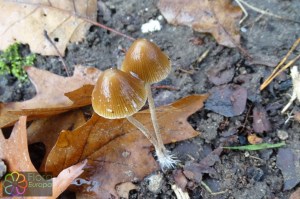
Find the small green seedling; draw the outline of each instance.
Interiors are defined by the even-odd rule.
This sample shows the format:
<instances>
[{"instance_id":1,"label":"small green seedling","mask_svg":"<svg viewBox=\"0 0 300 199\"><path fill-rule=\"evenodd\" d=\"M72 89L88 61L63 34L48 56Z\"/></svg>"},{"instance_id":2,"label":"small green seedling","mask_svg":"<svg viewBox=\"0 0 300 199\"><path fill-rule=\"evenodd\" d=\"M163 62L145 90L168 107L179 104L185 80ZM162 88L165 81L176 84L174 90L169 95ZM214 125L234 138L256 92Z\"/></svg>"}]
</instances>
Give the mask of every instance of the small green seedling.
<instances>
[{"instance_id":1,"label":"small green seedling","mask_svg":"<svg viewBox=\"0 0 300 199\"><path fill-rule=\"evenodd\" d=\"M281 142L279 143L273 144L265 143L253 145L238 146L226 147L221 147L225 149L236 150L243 150L250 151L259 150L275 148L279 148L286 145L285 142Z\"/></svg>"},{"instance_id":2,"label":"small green seedling","mask_svg":"<svg viewBox=\"0 0 300 199\"><path fill-rule=\"evenodd\" d=\"M21 57L19 50L20 45L19 43L15 43L11 45L0 55L0 75L9 74L10 74L17 78L17 79L21 81L25 81L28 79L27 74L23 68L23 66L29 65L33 65L36 58L36 54L31 54L25 57Z\"/></svg>"}]
</instances>

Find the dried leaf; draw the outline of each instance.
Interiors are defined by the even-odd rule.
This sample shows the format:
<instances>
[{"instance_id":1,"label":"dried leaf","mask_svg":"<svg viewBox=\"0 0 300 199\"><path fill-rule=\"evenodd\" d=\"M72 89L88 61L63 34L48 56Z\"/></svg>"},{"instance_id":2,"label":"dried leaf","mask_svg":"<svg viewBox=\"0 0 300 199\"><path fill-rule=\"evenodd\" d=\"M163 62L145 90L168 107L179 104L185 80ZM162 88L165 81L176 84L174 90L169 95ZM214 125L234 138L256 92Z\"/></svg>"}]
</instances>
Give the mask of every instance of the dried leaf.
<instances>
[{"instance_id":1,"label":"dried leaf","mask_svg":"<svg viewBox=\"0 0 300 199\"><path fill-rule=\"evenodd\" d=\"M45 156L46 158L55 144L58 137L61 131L65 129L69 129L70 130L75 129L82 125L86 122L83 113L79 110L74 110L76 111L72 111L53 116L48 118L36 120L31 123L27 130L28 138L28 144L32 144L35 143L40 142L44 143L46 149ZM43 162L41 168L46 163L44 162Z\"/></svg>"},{"instance_id":2,"label":"dried leaf","mask_svg":"<svg viewBox=\"0 0 300 199\"><path fill-rule=\"evenodd\" d=\"M19 120L15 125L9 139L5 139L1 131L0 132L0 159L3 159L6 163L9 172L16 171L26 172L30 171L33 172L37 172L32 163L29 156L27 143L26 120L26 116L21 116ZM50 198L57 198L70 184L75 178L82 174L83 170L81 169L86 165L87 161L83 161L60 172L57 178L53 178L53 194ZM0 183L0 191L2 188L2 183ZM0 196L2 196L3 191L1 191Z\"/></svg>"},{"instance_id":3,"label":"dried leaf","mask_svg":"<svg viewBox=\"0 0 300 199\"><path fill-rule=\"evenodd\" d=\"M243 113L245 109L246 105L247 95L247 90L244 88L238 85L230 84L232 85L225 85L217 87L212 88L210 92L211 94L209 98L205 104L205 108L227 117L231 117L239 115Z\"/></svg>"},{"instance_id":4,"label":"dried leaf","mask_svg":"<svg viewBox=\"0 0 300 199\"><path fill-rule=\"evenodd\" d=\"M263 106L259 105L256 105L253 110L253 128L254 132L259 133L268 132L272 130L270 121L268 119L267 113Z\"/></svg>"},{"instance_id":5,"label":"dried leaf","mask_svg":"<svg viewBox=\"0 0 300 199\"><path fill-rule=\"evenodd\" d=\"M149 141L133 126L125 119L110 120L95 115L84 125L72 131L62 131L55 146L50 153L47 159L45 171L50 171L55 174L65 168L86 158L89 160L89 168L85 174L81 177L90 183L80 192L88 194L84 196L95 194L93 197L100 198L106 198L112 195L117 196L115 186L122 182L134 181L139 180L159 168L150 151L152 147ZM202 107L207 95L195 95L187 97L167 106L159 107L157 110L158 120L160 124L164 143L174 142L190 138L199 134L190 125L187 121L187 117ZM138 112L134 117L144 124L148 128L153 131L149 110ZM92 184L102 185L99 187L93 187Z\"/></svg>"},{"instance_id":6,"label":"dried leaf","mask_svg":"<svg viewBox=\"0 0 300 199\"><path fill-rule=\"evenodd\" d=\"M176 25L185 25L191 27L196 31L201 32L207 32L211 33L219 44L224 45L230 47L236 47L240 42L240 37L238 23L242 16L242 12L240 8L231 4L231 0L221 0L223 1L215 0L159 0L158 7L163 15L169 23Z\"/></svg>"},{"instance_id":7,"label":"dried leaf","mask_svg":"<svg viewBox=\"0 0 300 199\"><path fill-rule=\"evenodd\" d=\"M300 199L300 188L299 188L294 192L293 192L289 199Z\"/></svg>"},{"instance_id":8,"label":"dried leaf","mask_svg":"<svg viewBox=\"0 0 300 199\"><path fill-rule=\"evenodd\" d=\"M86 22L78 16L88 18L95 21L97 14L97 0L91 0L88 1L84 0L67 0L63 1L59 0L43 1L30 0L18 1L10 1L0 0L0 20L2 24L0 27L0 33L1 37L0 44L0 49L3 50L13 43L17 41L25 44L29 44L31 51L37 53L44 55L58 55L58 53L44 35L44 31L48 31L47 32L52 41L54 41L56 46L62 55L64 55L66 47L69 42L76 42L81 41L84 37L86 32L90 27L92 25ZM20 30L22 31L20 35Z\"/></svg>"},{"instance_id":9,"label":"dried leaf","mask_svg":"<svg viewBox=\"0 0 300 199\"><path fill-rule=\"evenodd\" d=\"M35 87L37 92L36 96L29 100L21 102L15 102L3 104L0 103L0 128L11 125L16 121L20 115L25 115L29 116L29 120L34 118L38 118L52 115L64 112L78 107L87 105L91 103L91 93L94 85L100 72L97 68L86 68L82 66L76 66L73 77L65 77L32 67L28 67L27 70L28 75Z\"/></svg>"}]
</instances>

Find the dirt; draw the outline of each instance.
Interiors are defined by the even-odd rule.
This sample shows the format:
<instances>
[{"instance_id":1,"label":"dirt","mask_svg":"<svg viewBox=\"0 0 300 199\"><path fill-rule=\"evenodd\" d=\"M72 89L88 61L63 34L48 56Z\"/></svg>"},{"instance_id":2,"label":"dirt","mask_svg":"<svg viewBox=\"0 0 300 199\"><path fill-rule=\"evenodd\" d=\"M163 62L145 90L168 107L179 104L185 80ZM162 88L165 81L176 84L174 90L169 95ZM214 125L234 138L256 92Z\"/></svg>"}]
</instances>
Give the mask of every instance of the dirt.
<instances>
[{"instance_id":1,"label":"dirt","mask_svg":"<svg viewBox=\"0 0 300 199\"><path fill-rule=\"evenodd\" d=\"M232 77L228 77L227 84L237 84L247 89L248 93L246 108L240 116L227 117L204 109L191 116L189 121L196 130L200 131L201 135L193 139L166 146L171 150L176 153L182 165L191 160L198 162L213 150L222 144L247 145L247 135L253 131L252 122L252 109L258 103L267 110L267 114L272 126L272 130L258 135L266 142L276 143L280 141L276 130L283 130L288 133L287 148L291 148L298 156L293 161L299 161L300 139L299 123L291 120L285 124L287 116L280 114L281 109L289 100L288 94L292 91L291 82L288 71L277 78L264 92L259 92L258 87L271 72L273 68L286 53L296 39L300 37L300 23L297 23L260 14L246 7L249 16L241 26L242 46L253 58L252 62L237 49L231 49L218 45L210 34L197 33L187 27L177 27L167 24L165 20L160 20L162 27L160 31L144 34L140 32L141 25L152 19L159 19L160 13L156 6L158 1L112 0L99 2L101 6L98 17L98 21L106 25L136 38L143 37L152 40L164 50L171 57L173 70L167 79L157 84L175 86L179 90L155 89L155 100L158 105L166 104L191 94L209 92L216 86L208 77L208 72L216 65L229 58ZM247 198L251 199L270 198L288 198L297 186L289 190L284 190L284 180L282 172L276 165L278 149L269 149L256 152L224 150L219 159L213 167L216 171L216 175L205 174L202 179L214 192L223 191L227 192L217 195L211 195L200 183L195 183L188 191L191 198L234 198L238 199ZM91 27L85 41L77 44L70 44L67 49L65 60L71 72L74 65L79 64L96 67L103 70L112 67L120 66L124 56L124 50L130 46L131 41L108 31L97 27ZM31 98L36 92L30 83L21 83L11 76L7 75L0 78L0 100L5 102L25 100ZM140 188L130 192L130 198L177 198L170 186L175 183L171 170L162 174L163 178L157 191L149 191L149 177L135 184ZM296 0L252 0L250 4L286 18L300 21L300 2ZM36 67L45 69L57 74L67 76L62 64L57 57L47 57L37 56ZM197 60L206 50L210 50L208 55L200 64ZM67 193L61 198L73 198L74 194ZM29 50L28 46L23 46L22 53L27 54ZM294 110L299 110L299 101L294 105Z\"/></svg>"}]
</instances>

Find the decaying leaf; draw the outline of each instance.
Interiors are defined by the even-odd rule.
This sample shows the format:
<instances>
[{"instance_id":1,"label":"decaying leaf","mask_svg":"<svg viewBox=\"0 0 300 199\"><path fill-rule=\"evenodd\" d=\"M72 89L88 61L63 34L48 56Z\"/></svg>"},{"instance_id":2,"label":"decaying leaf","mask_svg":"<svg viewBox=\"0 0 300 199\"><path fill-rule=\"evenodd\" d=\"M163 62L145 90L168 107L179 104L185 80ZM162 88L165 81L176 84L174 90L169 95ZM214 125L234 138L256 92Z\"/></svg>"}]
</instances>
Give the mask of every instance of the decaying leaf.
<instances>
[{"instance_id":1,"label":"decaying leaf","mask_svg":"<svg viewBox=\"0 0 300 199\"><path fill-rule=\"evenodd\" d=\"M212 88L210 92L211 94L206 103L205 104L205 108L209 110L211 110L227 117L231 117L239 115L243 113L245 109L246 105L247 97L247 90L244 88L238 85L232 84L227 84L229 85L225 85L217 87Z\"/></svg>"},{"instance_id":2,"label":"decaying leaf","mask_svg":"<svg viewBox=\"0 0 300 199\"><path fill-rule=\"evenodd\" d=\"M230 47L236 47L240 42L240 37L238 23L242 16L242 12L240 8L231 4L231 0L166 0L159 0L158 7L163 15L169 23L176 25L185 25L191 27L196 31L201 32L207 32L211 33L219 44L224 45Z\"/></svg>"},{"instance_id":3,"label":"decaying leaf","mask_svg":"<svg viewBox=\"0 0 300 199\"><path fill-rule=\"evenodd\" d=\"M138 189L136 188L138 187L131 182L124 182L126 183L122 183L116 186L116 190L119 197L127 199L129 198L129 192L132 190Z\"/></svg>"},{"instance_id":4,"label":"decaying leaf","mask_svg":"<svg viewBox=\"0 0 300 199\"><path fill-rule=\"evenodd\" d=\"M253 129L255 133L259 133L268 132L272 130L270 121L269 121L268 117L267 112L264 108L263 106L258 104L258 105L255 106L253 110Z\"/></svg>"},{"instance_id":5,"label":"decaying leaf","mask_svg":"<svg viewBox=\"0 0 300 199\"><path fill-rule=\"evenodd\" d=\"M0 49L2 50L6 49L9 45L18 41L19 42L25 44L29 44L31 51L37 53L44 55L58 55L56 50L46 38L43 31L47 31L48 34L52 41L54 41L56 46L62 55L64 55L66 47L69 42L77 42L82 40L86 32L91 25L79 17L77 16L88 18L95 21L97 14L97 0L91 0L88 1L84 0L68 0L60 1L62 0L40 1L31 0L17 1L12 1L0 0L0 22L1 20L0 33L1 37L0 44Z\"/></svg>"},{"instance_id":6,"label":"decaying leaf","mask_svg":"<svg viewBox=\"0 0 300 199\"><path fill-rule=\"evenodd\" d=\"M53 115L64 112L68 110L87 105L91 103L91 93L94 85L100 72L98 69L90 67L76 66L73 76L69 77L65 77L54 74L47 71L41 70L33 67L29 67L26 69L29 77L36 89L36 96L29 100L21 102L4 103L0 103L0 128L11 125L16 121L20 115L27 115L29 120L35 118Z\"/></svg>"},{"instance_id":7,"label":"decaying leaf","mask_svg":"<svg viewBox=\"0 0 300 199\"><path fill-rule=\"evenodd\" d=\"M183 172L187 178L198 183L201 183L203 174L205 173L212 174L216 174L216 170L213 168L212 167L217 161L221 161L219 157L223 150L220 146L219 148L217 148L209 154L203 159L198 163L194 162L187 162L185 166L184 165L184 170Z\"/></svg>"},{"instance_id":8,"label":"decaying leaf","mask_svg":"<svg viewBox=\"0 0 300 199\"><path fill-rule=\"evenodd\" d=\"M283 190L289 190L294 188L300 181L300 163L299 165L300 159L300 154L299 150L295 150L288 148L281 148L278 150L276 166L281 170L284 180L284 186Z\"/></svg>"},{"instance_id":9,"label":"decaying leaf","mask_svg":"<svg viewBox=\"0 0 300 199\"><path fill-rule=\"evenodd\" d=\"M62 131L54 147L51 151L46 161L45 171L50 171L56 174L65 168L86 158L89 160L89 166L87 170L81 177L86 182L86 186L79 192L98 198L108 198L112 195L117 196L115 186L121 182L134 181L139 180L159 168L157 162L155 161L151 152L152 146L148 140L133 126L125 119L110 120L97 116L95 113L90 120L84 125L72 131ZM200 134L194 130L187 121L187 117L202 107L207 95L194 95L182 99L174 103L157 109L158 120L160 124L164 143L174 142L190 138ZM134 115L134 117L144 124L148 128L153 131L149 110L145 110Z\"/></svg>"},{"instance_id":10,"label":"decaying leaf","mask_svg":"<svg viewBox=\"0 0 300 199\"><path fill-rule=\"evenodd\" d=\"M255 134L251 134L247 136L247 139L249 143L253 145L260 144L263 142L263 139L259 137Z\"/></svg>"},{"instance_id":11,"label":"decaying leaf","mask_svg":"<svg viewBox=\"0 0 300 199\"><path fill-rule=\"evenodd\" d=\"M54 146L59 135L62 130L66 129L70 130L75 129L82 125L86 122L83 114L82 111L78 110L74 110L47 118L36 120L31 123L27 130L28 138L28 144L34 144L32 143L42 142L45 146L46 151L45 153L45 157L47 157L50 151L53 147ZM44 164L46 163L42 163L42 167Z\"/></svg>"},{"instance_id":12,"label":"decaying leaf","mask_svg":"<svg viewBox=\"0 0 300 199\"><path fill-rule=\"evenodd\" d=\"M26 172L30 171L33 172L37 172L32 163L29 156L27 143L26 120L26 116L21 116L18 122L16 123L9 139L5 139L1 131L0 132L0 159L3 159L8 167L8 171L11 172L15 171ZM52 178L53 186L53 195L49 198L57 198L70 184L74 179L83 173L83 167L86 165L87 161L83 161L73 166L71 166L59 173L58 177ZM0 191L2 188L2 183L0 183ZM1 197L3 192L1 191L0 196Z\"/></svg>"}]
</instances>

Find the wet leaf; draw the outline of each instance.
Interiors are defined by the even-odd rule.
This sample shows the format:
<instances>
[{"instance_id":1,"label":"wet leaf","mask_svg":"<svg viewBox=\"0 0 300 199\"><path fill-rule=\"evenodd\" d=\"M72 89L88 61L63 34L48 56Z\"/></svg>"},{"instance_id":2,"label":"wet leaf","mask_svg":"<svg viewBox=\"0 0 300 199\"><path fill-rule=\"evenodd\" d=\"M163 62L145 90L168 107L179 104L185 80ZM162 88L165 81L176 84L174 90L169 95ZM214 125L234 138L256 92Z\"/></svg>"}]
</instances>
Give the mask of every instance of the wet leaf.
<instances>
[{"instance_id":1,"label":"wet leaf","mask_svg":"<svg viewBox=\"0 0 300 199\"><path fill-rule=\"evenodd\" d=\"M217 148L209 154L203 159L198 163L194 162L188 162L185 164L183 173L185 174L187 178L194 181L198 183L201 183L203 174L205 173L214 175L215 173L216 175L216 170L213 168L212 167L217 161L221 161L219 157L223 150L220 146L219 148Z\"/></svg>"},{"instance_id":2,"label":"wet leaf","mask_svg":"<svg viewBox=\"0 0 300 199\"><path fill-rule=\"evenodd\" d=\"M158 3L158 7L163 15L169 23L176 25L185 25L191 27L196 31L201 32L206 32L211 33L219 44L224 45L230 47L236 47L240 42L240 37L238 23L242 16L242 12L240 8L231 4L231 0L224 0L220 1L216 0L160 0Z\"/></svg>"},{"instance_id":3,"label":"wet leaf","mask_svg":"<svg viewBox=\"0 0 300 199\"><path fill-rule=\"evenodd\" d=\"M41 1L30 0L18 1L10 1L0 0L0 19L1 23L0 32L1 37L0 44L0 49L2 50L6 49L9 45L15 43L16 41L25 44L29 44L31 51L37 53L44 55L58 55L58 53L44 35L45 30L62 55L64 55L66 47L69 42L77 42L83 39L87 30L89 29L91 25L78 17L79 16L88 18L92 20L96 20L97 12L97 0L91 0L87 1L83 0L79 0L75 1L71 0L59 1L61 0ZM20 35L20 30L22 31Z\"/></svg>"},{"instance_id":4,"label":"wet leaf","mask_svg":"<svg viewBox=\"0 0 300 199\"><path fill-rule=\"evenodd\" d=\"M210 92L211 94L206 103L205 104L205 108L209 110L213 111L227 117L231 117L239 115L243 113L245 109L246 105L247 95L247 90L239 85L235 85L231 84L232 85L225 85L217 87L212 88Z\"/></svg>"},{"instance_id":5,"label":"wet leaf","mask_svg":"<svg viewBox=\"0 0 300 199\"><path fill-rule=\"evenodd\" d=\"M50 153L46 161L45 170L53 172L55 174L65 168L86 158L89 160L89 167L81 178L90 183L80 190L81 194L91 195L98 198L108 198L112 195L117 196L115 186L122 182L135 181L140 180L159 168L158 164L154 159L151 150L153 150L152 146L148 140L133 126L125 119L110 120L97 116L95 113L90 120L84 125L72 131L62 131L55 146ZM157 108L158 120L160 124L164 143L175 142L197 136L199 133L194 130L187 121L188 117L203 106L203 102L207 97L207 95L194 95L182 99L169 105ZM134 117L144 124L148 128L153 131L149 110L145 110L134 115Z\"/></svg>"},{"instance_id":6,"label":"wet leaf","mask_svg":"<svg viewBox=\"0 0 300 199\"><path fill-rule=\"evenodd\" d=\"M253 110L253 128L254 132L259 133L268 132L272 130L270 121L268 119L267 113L263 106L259 105L256 105Z\"/></svg>"},{"instance_id":7,"label":"wet leaf","mask_svg":"<svg viewBox=\"0 0 300 199\"><path fill-rule=\"evenodd\" d=\"M37 172L32 163L29 156L27 142L26 119L23 115L15 125L9 139L5 139L1 131L0 132L0 159L4 160L8 168L9 172L17 171L26 172L30 171L33 172ZM59 173L58 177L52 178L53 182L53 194L50 198L56 198L69 186L71 182L83 172L82 168L86 165L87 161L83 161L73 166L71 166ZM2 183L0 183L0 191L2 188ZM1 190L0 196L3 194Z\"/></svg>"},{"instance_id":8,"label":"wet leaf","mask_svg":"<svg viewBox=\"0 0 300 199\"><path fill-rule=\"evenodd\" d=\"M261 150L274 148L278 148L286 145L285 142L282 142L274 144L264 143L253 145L236 146L226 147L221 147L225 149L238 150L244 150L248 151Z\"/></svg>"},{"instance_id":9,"label":"wet leaf","mask_svg":"<svg viewBox=\"0 0 300 199\"><path fill-rule=\"evenodd\" d=\"M300 181L300 164L299 166L300 159L300 155L299 151L290 149L288 148L283 148L278 150L276 166L281 170L284 180L284 186L283 190L289 190L294 188Z\"/></svg>"},{"instance_id":10,"label":"wet leaf","mask_svg":"<svg viewBox=\"0 0 300 199\"><path fill-rule=\"evenodd\" d=\"M87 105L91 103L91 94L93 87L92 85L95 83L100 72L98 69L92 67L88 68L81 66L76 66L73 77L65 77L32 67L28 67L27 70L29 77L36 89L37 94L32 99L22 102L0 103L0 128L11 125L16 121L20 115L25 115L29 116L29 120L52 115L60 113L79 107Z\"/></svg>"}]
</instances>

